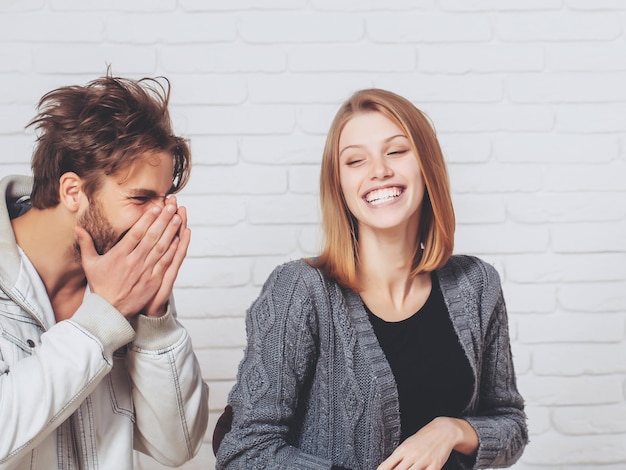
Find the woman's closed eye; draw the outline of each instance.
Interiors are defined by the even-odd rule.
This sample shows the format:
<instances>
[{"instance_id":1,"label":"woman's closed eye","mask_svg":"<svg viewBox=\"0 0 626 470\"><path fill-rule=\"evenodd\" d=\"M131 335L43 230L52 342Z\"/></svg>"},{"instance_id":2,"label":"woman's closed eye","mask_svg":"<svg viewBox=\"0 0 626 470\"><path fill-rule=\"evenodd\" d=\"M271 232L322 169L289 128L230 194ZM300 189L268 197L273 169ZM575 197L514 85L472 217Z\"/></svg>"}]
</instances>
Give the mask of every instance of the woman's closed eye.
<instances>
[{"instance_id":1,"label":"woman's closed eye","mask_svg":"<svg viewBox=\"0 0 626 470\"><path fill-rule=\"evenodd\" d=\"M402 155L408 152L408 149L397 149L390 151L386 154L389 156L398 155Z\"/></svg>"}]
</instances>

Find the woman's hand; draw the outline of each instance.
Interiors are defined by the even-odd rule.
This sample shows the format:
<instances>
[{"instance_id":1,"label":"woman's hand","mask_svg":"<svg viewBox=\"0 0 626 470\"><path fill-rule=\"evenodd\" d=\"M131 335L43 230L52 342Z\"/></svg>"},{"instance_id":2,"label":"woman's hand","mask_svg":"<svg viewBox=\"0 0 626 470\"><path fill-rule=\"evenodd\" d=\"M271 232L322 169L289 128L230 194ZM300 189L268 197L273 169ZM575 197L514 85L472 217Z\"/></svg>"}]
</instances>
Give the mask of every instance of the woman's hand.
<instances>
[{"instance_id":1,"label":"woman's hand","mask_svg":"<svg viewBox=\"0 0 626 470\"><path fill-rule=\"evenodd\" d=\"M446 462L453 450L469 455L473 454L478 448L478 435L467 421L461 419L445 417L438 417L401 443L389 457L379 465L378 470L440 470Z\"/></svg>"}]
</instances>

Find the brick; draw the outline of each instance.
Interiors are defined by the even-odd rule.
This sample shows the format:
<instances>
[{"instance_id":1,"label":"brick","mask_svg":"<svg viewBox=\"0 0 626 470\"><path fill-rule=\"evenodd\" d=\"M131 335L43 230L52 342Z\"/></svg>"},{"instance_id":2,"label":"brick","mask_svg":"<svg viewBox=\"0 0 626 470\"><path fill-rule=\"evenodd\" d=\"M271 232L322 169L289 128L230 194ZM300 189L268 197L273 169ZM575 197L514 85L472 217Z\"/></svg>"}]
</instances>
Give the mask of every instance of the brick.
<instances>
[{"instance_id":1,"label":"brick","mask_svg":"<svg viewBox=\"0 0 626 470\"><path fill-rule=\"evenodd\" d=\"M589 314L583 313L558 313L547 315L526 315L517 317L519 337L519 341L525 344L579 343L615 343L623 341L624 337L625 320L618 315L598 313Z\"/></svg>"},{"instance_id":2,"label":"brick","mask_svg":"<svg viewBox=\"0 0 626 470\"><path fill-rule=\"evenodd\" d=\"M45 0L22 0L18 2L16 1L7 1L9 0L0 2L0 13L8 13L30 11L34 11L42 9L45 5Z\"/></svg>"},{"instance_id":3,"label":"brick","mask_svg":"<svg viewBox=\"0 0 626 470\"><path fill-rule=\"evenodd\" d=\"M521 284L506 282L503 286L504 293L508 311L513 314L546 314L556 311L556 286L552 284ZM538 318L543 318L539 315Z\"/></svg>"},{"instance_id":4,"label":"brick","mask_svg":"<svg viewBox=\"0 0 626 470\"><path fill-rule=\"evenodd\" d=\"M24 132L24 126L33 118L36 113L36 106L42 96L46 93L61 86L74 85L83 85L95 78L93 74L88 77L82 77L74 75L69 76L65 75L50 75L30 74L25 76L8 72L7 74L0 74L0 103L21 105L21 107L2 109L0 113L8 117L10 116L14 126L20 132ZM104 65L101 70L101 74L106 71Z\"/></svg>"},{"instance_id":5,"label":"brick","mask_svg":"<svg viewBox=\"0 0 626 470\"><path fill-rule=\"evenodd\" d=\"M551 245L555 253L578 253L589 252L593 253L608 252L622 252L626 251L626 221L622 222L610 222L574 223L567 225L556 225L551 228Z\"/></svg>"},{"instance_id":6,"label":"brick","mask_svg":"<svg viewBox=\"0 0 626 470\"><path fill-rule=\"evenodd\" d=\"M274 76L259 76L249 80L249 94L251 102L256 103L286 104L291 103L338 103L343 101L355 91L355 81L350 75L344 74L321 75L314 74L310 75L304 75L295 80L293 76L288 75ZM331 123L329 119L327 126ZM368 79L368 86L371 86Z\"/></svg>"},{"instance_id":7,"label":"brick","mask_svg":"<svg viewBox=\"0 0 626 470\"><path fill-rule=\"evenodd\" d=\"M559 193L553 193L513 194L507 197L506 202L507 214L512 220L522 223L546 223L555 224L559 223L617 221L623 220L626 215L626 199L618 192L610 192L600 193L589 191L588 192L574 193L567 192Z\"/></svg>"},{"instance_id":8,"label":"brick","mask_svg":"<svg viewBox=\"0 0 626 470\"><path fill-rule=\"evenodd\" d=\"M507 278L515 282L544 283L544 282L557 283L584 282L618 281L626 278L626 253L603 253L557 254L544 253L540 254L531 254L511 255L506 258L506 268Z\"/></svg>"},{"instance_id":9,"label":"brick","mask_svg":"<svg viewBox=\"0 0 626 470\"><path fill-rule=\"evenodd\" d=\"M485 135L476 135L456 133L439 133L438 136L439 143L447 163L486 163L490 158L492 153L491 146L491 139ZM436 131L438 126L435 126Z\"/></svg>"},{"instance_id":10,"label":"brick","mask_svg":"<svg viewBox=\"0 0 626 470\"><path fill-rule=\"evenodd\" d=\"M184 262L178 274L176 281L176 286L185 288L204 287L211 288L220 287L224 288L229 287L244 287L249 284L251 277L251 263L250 259L232 257L224 258L197 258L187 257Z\"/></svg>"},{"instance_id":11,"label":"brick","mask_svg":"<svg viewBox=\"0 0 626 470\"><path fill-rule=\"evenodd\" d=\"M240 76L210 75L173 75L171 74L167 76L171 80L172 86L172 90L171 103L178 105L215 105L242 104L246 101L247 95L247 91L246 80Z\"/></svg>"},{"instance_id":12,"label":"brick","mask_svg":"<svg viewBox=\"0 0 626 470\"><path fill-rule=\"evenodd\" d=\"M178 2L183 10L192 11L241 11L250 10L295 9L302 9L306 4L306 0L230 0L229 2L198 0L181 0Z\"/></svg>"},{"instance_id":13,"label":"brick","mask_svg":"<svg viewBox=\"0 0 626 470\"><path fill-rule=\"evenodd\" d=\"M498 131L531 132L551 131L554 125L554 119L553 110L549 107L535 105L531 106L515 105L504 103L498 105L477 103L452 104L444 103L427 103L423 109L431 118L439 132L494 132Z\"/></svg>"},{"instance_id":14,"label":"brick","mask_svg":"<svg viewBox=\"0 0 626 470\"><path fill-rule=\"evenodd\" d=\"M288 133L293 130L295 123L294 110L289 106L265 105L245 105L200 107L192 105L177 106L178 112L186 117L185 133L191 135L259 135L279 133Z\"/></svg>"},{"instance_id":15,"label":"brick","mask_svg":"<svg viewBox=\"0 0 626 470\"><path fill-rule=\"evenodd\" d=\"M237 32L234 18L230 15L206 14L200 13L192 14L170 14L170 15L143 13L139 15L122 14L109 16L106 22L105 39L113 43L155 43L159 42L171 44L190 44L220 42L232 42L236 40Z\"/></svg>"},{"instance_id":16,"label":"brick","mask_svg":"<svg viewBox=\"0 0 626 470\"><path fill-rule=\"evenodd\" d=\"M495 224L482 224L478 225L459 225L456 231L457 249L463 252L480 254L487 253L499 253L503 254L532 252L537 253L543 252L549 244L549 232L546 227L509 224L505 225Z\"/></svg>"},{"instance_id":17,"label":"brick","mask_svg":"<svg viewBox=\"0 0 626 470\"><path fill-rule=\"evenodd\" d=\"M483 11L487 12L492 11L516 11L521 10L525 11L542 10L557 10L561 8L561 0L527 0L523 2L516 0L439 0L439 6L445 11L460 11L464 12Z\"/></svg>"},{"instance_id":18,"label":"brick","mask_svg":"<svg viewBox=\"0 0 626 470\"><path fill-rule=\"evenodd\" d=\"M157 62L157 54L153 47L128 45L120 46L100 46L95 49L92 45L76 44L36 46L33 52L33 65L36 72L65 74L72 73L87 73L92 75L92 79L105 74L107 64L110 64L115 75L129 76L134 75L148 76L155 70Z\"/></svg>"},{"instance_id":19,"label":"brick","mask_svg":"<svg viewBox=\"0 0 626 470\"><path fill-rule=\"evenodd\" d=\"M324 137L320 135L315 136L296 134L297 135L273 136L247 136L240 139L241 147L242 160L249 163L273 165L296 165L314 163L317 167L321 162L321 158L324 145ZM289 171L294 167L290 166ZM307 169L311 165L306 165Z\"/></svg>"},{"instance_id":20,"label":"brick","mask_svg":"<svg viewBox=\"0 0 626 470\"><path fill-rule=\"evenodd\" d=\"M543 469L552 467L573 469L572 465L577 464L586 465L581 466L579 470L586 468L592 469L607 468L599 465L619 463L619 465L611 470L619 470L626 461L626 449L623 435L573 436L564 436L553 433L541 436L541 445L529 445L524 453L524 462L533 465L540 465Z\"/></svg>"},{"instance_id":21,"label":"brick","mask_svg":"<svg viewBox=\"0 0 626 470\"><path fill-rule=\"evenodd\" d=\"M506 212L504 202L499 198L495 198L492 194L480 195L462 194L454 197L454 204L456 220L457 224L481 224L485 223L490 224L506 222Z\"/></svg>"},{"instance_id":22,"label":"brick","mask_svg":"<svg viewBox=\"0 0 626 470\"><path fill-rule=\"evenodd\" d=\"M448 165L449 174L452 188L455 193L492 193L527 192L539 190L542 186L543 179L537 165L523 164L501 164L491 163L486 165L478 164L454 164Z\"/></svg>"},{"instance_id":23,"label":"brick","mask_svg":"<svg viewBox=\"0 0 626 470\"><path fill-rule=\"evenodd\" d=\"M227 318L195 319L180 319L181 323L186 329L191 337L194 350L205 349L230 348L245 347L246 341L245 322L243 317L225 317Z\"/></svg>"},{"instance_id":24,"label":"brick","mask_svg":"<svg viewBox=\"0 0 626 470\"><path fill-rule=\"evenodd\" d=\"M563 166L565 165L544 165L543 170L546 189L554 191L565 191L578 192L589 191L608 192L613 191L620 192L624 192L624 181L626 181L626 161L614 161L601 165L586 164Z\"/></svg>"},{"instance_id":25,"label":"brick","mask_svg":"<svg viewBox=\"0 0 626 470\"><path fill-rule=\"evenodd\" d=\"M585 407L556 407L553 412L553 420L555 429L563 434L572 435L606 434L615 433L626 433L626 403L616 405Z\"/></svg>"},{"instance_id":26,"label":"brick","mask_svg":"<svg viewBox=\"0 0 626 470\"><path fill-rule=\"evenodd\" d=\"M82 43L87 42L98 42L103 40L104 23L102 19L96 16L86 15L78 17L71 15L35 15L29 14L5 14L0 17L0 41L7 42L11 41L30 42Z\"/></svg>"},{"instance_id":27,"label":"brick","mask_svg":"<svg viewBox=\"0 0 626 470\"><path fill-rule=\"evenodd\" d=\"M626 106L620 103L599 103L595 104L561 104L556 111L555 128L556 132L571 133L598 133L615 132L619 133L623 131L623 122L626 122Z\"/></svg>"},{"instance_id":28,"label":"brick","mask_svg":"<svg viewBox=\"0 0 626 470\"><path fill-rule=\"evenodd\" d=\"M172 11L176 9L176 0L136 0L132 2L127 2L123 0L110 0L104 3L93 0L50 0L49 4L52 10L57 11L122 11L133 12Z\"/></svg>"},{"instance_id":29,"label":"brick","mask_svg":"<svg viewBox=\"0 0 626 470\"><path fill-rule=\"evenodd\" d=\"M189 225L192 229L192 244L194 238L193 231L195 227L206 226L231 226L245 221L245 206L246 196L206 195L207 194L198 195L190 195L184 194L179 199L180 203L187 207Z\"/></svg>"},{"instance_id":30,"label":"brick","mask_svg":"<svg viewBox=\"0 0 626 470\"><path fill-rule=\"evenodd\" d=\"M228 316L235 317L243 316L253 300L258 296L259 291L259 287L238 287L216 288L198 288L188 289L176 287L174 292L177 309L180 317L187 318L211 318Z\"/></svg>"},{"instance_id":31,"label":"brick","mask_svg":"<svg viewBox=\"0 0 626 470\"><path fill-rule=\"evenodd\" d=\"M367 36L375 43L421 43L478 42L489 41L493 38L492 26L487 16L476 14L461 14L463 15L426 12L412 13L399 12L397 13L382 13L368 17L366 22Z\"/></svg>"},{"instance_id":32,"label":"brick","mask_svg":"<svg viewBox=\"0 0 626 470\"><path fill-rule=\"evenodd\" d=\"M532 436L539 436L544 433L549 431L551 428L551 412L549 407L526 405L525 407L525 411L528 417L527 424L532 441Z\"/></svg>"},{"instance_id":33,"label":"brick","mask_svg":"<svg viewBox=\"0 0 626 470\"><path fill-rule=\"evenodd\" d=\"M0 135L13 137L21 140L27 138L31 141L31 147L35 140L31 130L25 131L24 127L34 116L36 112L33 107L13 104L3 104L0 108ZM3 103L11 99L7 90L5 99L5 92L0 91L0 103ZM13 156L13 158L17 157L21 160L24 156ZM30 157L30 152L27 156Z\"/></svg>"},{"instance_id":34,"label":"brick","mask_svg":"<svg viewBox=\"0 0 626 470\"><path fill-rule=\"evenodd\" d=\"M230 256L287 255L296 249L296 244L298 229L294 226L240 226L226 228L220 227L200 227L195 229L194 243L189 250L191 256Z\"/></svg>"},{"instance_id":35,"label":"brick","mask_svg":"<svg viewBox=\"0 0 626 470\"><path fill-rule=\"evenodd\" d=\"M321 136L325 139L333 119L341 103L350 97L351 93L347 93L343 98L332 105L315 105L311 104L306 106L300 106L296 112L296 119L298 128L307 133Z\"/></svg>"},{"instance_id":36,"label":"brick","mask_svg":"<svg viewBox=\"0 0 626 470\"><path fill-rule=\"evenodd\" d=\"M314 224L319 222L319 208L318 197L311 195L297 195L287 194L276 196L266 196L260 195L248 200L247 207L247 220L252 224Z\"/></svg>"},{"instance_id":37,"label":"brick","mask_svg":"<svg viewBox=\"0 0 626 470\"><path fill-rule=\"evenodd\" d=\"M516 375L523 375L529 373L532 367L533 358L532 349L515 341L513 331L510 331L512 352ZM510 318L509 325L511 327L516 327L516 322Z\"/></svg>"},{"instance_id":38,"label":"brick","mask_svg":"<svg viewBox=\"0 0 626 470\"><path fill-rule=\"evenodd\" d=\"M505 41L541 41L545 42L556 41L606 41L615 39L621 35L621 28L619 18L615 15L606 13L589 15L584 15L560 11L546 12L525 12L503 13L494 16L495 37Z\"/></svg>"},{"instance_id":39,"label":"brick","mask_svg":"<svg viewBox=\"0 0 626 470\"><path fill-rule=\"evenodd\" d=\"M553 406L586 405L617 404L623 400L620 379L614 376L591 377L587 376L577 377L543 377L519 376L520 389L524 391L524 397L527 401L537 405Z\"/></svg>"},{"instance_id":40,"label":"brick","mask_svg":"<svg viewBox=\"0 0 626 470\"><path fill-rule=\"evenodd\" d=\"M546 73L511 76L507 80L507 88L510 99L515 103L613 103L617 101L626 101L626 91L622 85L626 77L626 72L605 73L592 71L588 73Z\"/></svg>"},{"instance_id":41,"label":"brick","mask_svg":"<svg viewBox=\"0 0 626 470\"><path fill-rule=\"evenodd\" d=\"M315 79L319 79L318 72L378 72L383 69L385 73L394 72L409 72L414 70L416 66L416 56L415 47L411 45L395 45L351 44L336 46L302 45L288 49L288 67L290 71L299 72L312 72L316 74ZM293 76L288 78L293 80Z\"/></svg>"},{"instance_id":42,"label":"brick","mask_svg":"<svg viewBox=\"0 0 626 470\"><path fill-rule=\"evenodd\" d=\"M364 33L364 27L362 19L357 16L348 14L334 14L310 13L257 12L253 14L245 13L238 16L238 32L245 42L265 44L286 43L336 43L356 41L362 38Z\"/></svg>"},{"instance_id":43,"label":"brick","mask_svg":"<svg viewBox=\"0 0 626 470\"><path fill-rule=\"evenodd\" d=\"M592 2L589 2L585 0L565 0L565 5L569 8L573 10L581 10L585 11L594 10L607 10L611 11L616 10L626 10L626 6L623 1L619 0L596 0Z\"/></svg>"},{"instance_id":44,"label":"brick","mask_svg":"<svg viewBox=\"0 0 626 470\"><path fill-rule=\"evenodd\" d=\"M287 188L286 170L281 167L256 165L236 166L201 166L194 168L189 184L185 189L186 194L242 195L247 194L283 194Z\"/></svg>"},{"instance_id":45,"label":"brick","mask_svg":"<svg viewBox=\"0 0 626 470\"><path fill-rule=\"evenodd\" d=\"M570 344L559 344L535 345L533 349L533 372L540 376L569 376L622 374L626 373L626 341L619 344L578 344L574 346Z\"/></svg>"},{"instance_id":46,"label":"brick","mask_svg":"<svg viewBox=\"0 0 626 470\"><path fill-rule=\"evenodd\" d=\"M252 275L254 285L261 286L265 283L272 271L278 266L290 260L282 256L269 256L267 257L256 257L253 264Z\"/></svg>"},{"instance_id":47,"label":"brick","mask_svg":"<svg viewBox=\"0 0 626 470\"><path fill-rule=\"evenodd\" d=\"M247 45L243 47L232 44L209 44L211 46L190 44L184 45L165 45L160 48L160 64L165 71L173 73L207 73L211 74L222 73L250 73L259 72L274 73L286 70L287 64L286 51L273 46Z\"/></svg>"},{"instance_id":48,"label":"brick","mask_svg":"<svg viewBox=\"0 0 626 470\"><path fill-rule=\"evenodd\" d=\"M317 198L319 195L320 165L295 165L288 168L288 181L289 191L296 194L314 194Z\"/></svg>"},{"instance_id":49,"label":"brick","mask_svg":"<svg viewBox=\"0 0 626 470\"><path fill-rule=\"evenodd\" d=\"M238 163L239 151L237 136L211 136L199 135L191 137L191 147L194 169L201 165L225 165L234 164ZM192 177L195 176L192 169ZM176 116L171 117L174 121Z\"/></svg>"},{"instance_id":50,"label":"brick","mask_svg":"<svg viewBox=\"0 0 626 470\"><path fill-rule=\"evenodd\" d=\"M310 2L313 9L323 11L347 11L352 12L361 11L365 12L392 11L426 10L431 9L434 5L434 0L388 0L383 2L379 0L345 0L341 2L337 2L333 0L313 0Z\"/></svg>"},{"instance_id":51,"label":"brick","mask_svg":"<svg viewBox=\"0 0 626 470\"><path fill-rule=\"evenodd\" d=\"M418 62L419 70L430 73L452 74L516 72L540 72L544 70L546 62L544 48L536 45L516 44L490 44L476 43L469 45L456 44L450 45L420 45L418 52Z\"/></svg>"},{"instance_id":52,"label":"brick","mask_svg":"<svg viewBox=\"0 0 626 470\"><path fill-rule=\"evenodd\" d=\"M195 352L201 365L203 366L203 375L204 379L209 381L218 380L234 380L239 363L243 357L243 348L212 348L210 349L196 349Z\"/></svg>"},{"instance_id":53,"label":"brick","mask_svg":"<svg viewBox=\"0 0 626 470\"><path fill-rule=\"evenodd\" d=\"M4 74L7 73L23 74L31 71L31 48L25 45L17 43L9 45L5 44L0 48L0 73Z\"/></svg>"},{"instance_id":54,"label":"brick","mask_svg":"<svg viewBox=\"0 0 626 470\"><path fill-rule=\"evenodd\" d=\"M605 163L617 158L620 152L619 143L616 137L609 135L566 135L544 134L518 134L503 136L494 136L493 141L494 155L498 161L518 163L544 162L559 163Z\"/></svg>"},{"instance_id":55,"label":"brick","mask_svg":"<svg viewBox=\"0 0 626 470\"><path fill-rule=\"evenodd\" d=\"M323 233L320 227L316 225L308 225L301 228L299 233L298 242L299 251L292 256L297 257L311 257L316 256L320 253L323 243Z\"/></svg>"},{"instance_id":56,"label":"brick","mask_svg":"<svg viewBox=\"0 0 626 470\"><path fill-rule=\"evenodd\" d=\"M216 422L219 416L223 411L227 403L228 395L235 384L235 380L230 380L228 381L212 381L208 384L210 388L209 405L210 410L215 411L215 422ZM209 434L212 435L212 431L215 427L215 423L213 426L209 428Z\"/></svg>"},{"instance_id":57,"label":"brick","mask_svg":"<svg viewBox=\"0 0 626 470\"><path fill-rule=\"evenodd\" d=\"M374 78L375 86L379 88L390 89L397 93L418 104L434 102L439 103L461 103L465 102L476 103L488 103L501 102L504 97L504 87L502 78L480 75L421 74L409 77L401 82L395 77L384 73Z\"/></svg>"},{"instance_id":58,"label":"brick","mask_svg":"<svg viewBox=\"0 0 626 470\"><path fill-rule=\"evenodd\" d=\"M592 71L596 72L600 71L613 72L626 70L626 64L624 64L622 59L626 54L626 45L619 42L613 42L611 43L575 44L556 44L549 47L546 54L547 59L546 63L550 70L569 72L587 72Z\"/></svg>"},{"instance_id":59,"label":"brick","mask_svg":"<svg viewBox=\"0 0 626 470\"><path fill-rule=\"evenodd\" d=\"M603 282L596 285L588 283L572 283L563 285L559 291L559 301L563 308L573 311L580 312L597 312L601 313L608 312L626 312L626 280L620 278L620 280L609 282Z\"/></svg>"},{"instance_id":60,"label":"brick","mask_svg":"<svg viewBox=\"0 0 626 470\"><path fill-rule=\"evenodd\" d=\"M3 177L9 175L31 175L30 165L29 163L17 164L10 164L2 163L2 160L0 158L0 174Z\"/></svg>"}]
</instances>

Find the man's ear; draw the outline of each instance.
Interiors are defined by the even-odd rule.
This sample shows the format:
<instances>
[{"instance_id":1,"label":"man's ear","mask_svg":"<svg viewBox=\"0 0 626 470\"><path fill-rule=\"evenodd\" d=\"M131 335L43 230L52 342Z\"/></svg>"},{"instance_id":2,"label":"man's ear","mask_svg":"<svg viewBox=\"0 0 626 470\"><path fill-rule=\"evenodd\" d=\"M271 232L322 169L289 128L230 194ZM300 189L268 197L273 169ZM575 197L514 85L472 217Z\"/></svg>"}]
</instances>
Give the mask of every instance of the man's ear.
<instances>
[{"instance_id":1,"label":"man's ear","mask_svg":"<svg viewBox=\"0 0 626 470\"><path fill-rule=\"evenodd\" d=\"M66 207L71 212L77 212L86 199L83 189L83 180L76 174L72 172L67 172L60 177L59 186L59 193L60 203Z\"/></svg>"}]
</instances>

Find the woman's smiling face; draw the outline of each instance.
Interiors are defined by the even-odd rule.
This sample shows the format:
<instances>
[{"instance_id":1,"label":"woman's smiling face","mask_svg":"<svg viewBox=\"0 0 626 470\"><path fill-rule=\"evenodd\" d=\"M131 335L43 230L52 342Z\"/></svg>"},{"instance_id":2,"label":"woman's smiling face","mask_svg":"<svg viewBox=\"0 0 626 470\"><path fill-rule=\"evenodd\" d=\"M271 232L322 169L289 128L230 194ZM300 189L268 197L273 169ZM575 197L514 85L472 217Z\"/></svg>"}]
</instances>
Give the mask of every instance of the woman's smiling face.
<instances>
[{"instance_id":1,"label":"woman's smiling face","mask_svg":"<svg viewBox=\"0 0 626 470\"><path fill-rule=\"evenodd\" d=\"M369 229L375 230L406 229L412 224L416 228L419 218L419 211L424 194L425 188L417 156L412 149L407 134L397 125L380 112L366 112L354 116L347 122L340 135L339 142L339 173L342 192L349 210L358 222L359 232Z\"/></svg>"}]
</instances>

